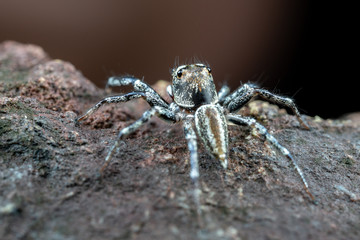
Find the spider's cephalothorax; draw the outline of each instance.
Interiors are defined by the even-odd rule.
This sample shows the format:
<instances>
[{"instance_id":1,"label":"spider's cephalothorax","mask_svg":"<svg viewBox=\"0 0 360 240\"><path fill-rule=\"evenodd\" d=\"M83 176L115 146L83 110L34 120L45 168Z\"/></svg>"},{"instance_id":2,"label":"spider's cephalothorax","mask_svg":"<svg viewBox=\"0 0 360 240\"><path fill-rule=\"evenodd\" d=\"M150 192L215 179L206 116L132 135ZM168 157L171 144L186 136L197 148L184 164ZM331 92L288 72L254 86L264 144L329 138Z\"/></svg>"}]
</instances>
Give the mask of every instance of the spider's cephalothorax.
<instances>
[{"instance_id":1,"label":"spider's cephalothorax","mask_svg":"<svg viewBox=\"0 0 360 240\"><path fill-rule=\"evenodd\" d=\"M160 118L174 122L183 122L184 133L188 144L188 148L190 152L190 164L191 168L190 175L198 191L199 168L198 170L197 136L199 136L207 150L211 155L220 160L223 167L227 169L228 147L228 132L227 125L230 123L247 127L256 131L258 136L269 142L292 162L302 181L305 189L309 196L314 200L313 196L310 192L306 181L301 170L288 150L284 147L269 133L265 127L258 123L252 118L239 115L235 113L254 97L259 96L274 103L286 106L292 110L298 119L300 123L305 129L310 129L302 119L292 99L276 95L266 90L261 89L252 84L245 84L241 86L231 94L229 87L223 86L217 94L210 68L204 64L198 63L197 64L183 65L172 70L172 85L168 86L167 91L174 101L169 104L154 90L147 84L138 78L130 77L111 77L108 82L108 86L117 86L132 85L135 91L122 95L108 97L102 100L92 107L82 116L75 121L78 122L86 118L104 104L124 102L137 98L144 98L152 108L145 112L142 117L130 125L124 128L120 131L114 144L111 148L100 171L104 171L118 147L121 140L136 130L143 124L156 114Z\"/></svg>"},{"instance_id":2,"label":"spider's cephalothorax","mask_svg":"<svg viewBox=\"0 0 360 240\"><path fill-rule=\"evenodd\" d=\"M193 109L201 105L208 104L215 104L218 102L218 98L214 82L211 73L211 69L202 64L195 64L191 65L184 65L177 68L173 70L172 75L172 87L173 97L176 104L181 107L189 109Z\"/></svg>"}]
</instances>

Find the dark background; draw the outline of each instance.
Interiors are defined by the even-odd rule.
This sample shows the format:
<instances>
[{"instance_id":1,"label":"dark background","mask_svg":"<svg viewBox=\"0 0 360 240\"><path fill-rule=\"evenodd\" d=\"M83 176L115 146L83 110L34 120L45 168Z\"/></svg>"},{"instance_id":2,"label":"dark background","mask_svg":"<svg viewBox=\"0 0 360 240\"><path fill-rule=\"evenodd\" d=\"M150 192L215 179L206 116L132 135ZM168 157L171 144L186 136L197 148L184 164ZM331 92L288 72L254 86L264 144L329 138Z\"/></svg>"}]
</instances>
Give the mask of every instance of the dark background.
<instances>
[{"instance_id":1,"label":"dark background","mask_svg":"<svg viewBox=\"0 0 360 240\"><path fill-rule=\"evenodd\" d=\"M347 113L359 111L359 106L356 67L358 61L355 46L355 34L358 30L357 22L351 12L356 7L337 2L332 4L312 1L293 0L221 1L171 1L167 0L155 1L99 1L93 0L61 1L31 0L25 1L0 1L0 41L10 40L41 45L51 57L71 62L99 87L104 87L109 75L129 73L139 77L145 77L145 81L153 83L160 79L170 80L169 69L173 67L177 56L182 64L188 62L194 57L206 62L212 67L214 77L218 87L225 83L229 84L233 89L249 80L255 81L271 91L293 97L303 113L313 116L318 115L324 118L335 118Z\"/></svg>"}]
</instances>

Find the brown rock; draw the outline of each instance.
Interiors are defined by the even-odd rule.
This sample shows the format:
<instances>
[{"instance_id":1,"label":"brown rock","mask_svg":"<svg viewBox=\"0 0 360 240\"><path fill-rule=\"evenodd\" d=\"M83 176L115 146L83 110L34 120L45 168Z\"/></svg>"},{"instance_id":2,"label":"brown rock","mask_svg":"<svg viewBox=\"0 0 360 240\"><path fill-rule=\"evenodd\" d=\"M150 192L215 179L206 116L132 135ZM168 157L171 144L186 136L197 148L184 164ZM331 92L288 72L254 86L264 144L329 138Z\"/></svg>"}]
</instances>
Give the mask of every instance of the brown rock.
<instances>
[{"instance_id":1,"label":"brown rock","mask_svg":"<svg viewBox=\"0 0 360 240\"><path fill-rule=\"evenodd\" d=\"M301 181L289 163L268 144L250 135L247 130L230 125L230 168L225 173L218 161L209 157L201 146L199 151L202 192L201 196L202 216L197 216L192 197L193 188L185 162L189 155L180 124L167 124L155 118L126 139L102 177L96 175L119 129L133 122L147 107L143 100L103 107L83 124L75 127L74 118L105 96L105 91L98 89L69 63L58 60L50 60L40 47L12 42L0 43L0 239L194 239L357 239L359 235L360 157L360 134L358 118L342 120L328 120L305 117L312 129L308 131L301 128L295 117L273 105L256 100L241 110L241 114L255 117L294 155L319 203L313 204L302 188ZM162 92L166 84L159 82L155 88Z\"/></svg>"}]
</instances>

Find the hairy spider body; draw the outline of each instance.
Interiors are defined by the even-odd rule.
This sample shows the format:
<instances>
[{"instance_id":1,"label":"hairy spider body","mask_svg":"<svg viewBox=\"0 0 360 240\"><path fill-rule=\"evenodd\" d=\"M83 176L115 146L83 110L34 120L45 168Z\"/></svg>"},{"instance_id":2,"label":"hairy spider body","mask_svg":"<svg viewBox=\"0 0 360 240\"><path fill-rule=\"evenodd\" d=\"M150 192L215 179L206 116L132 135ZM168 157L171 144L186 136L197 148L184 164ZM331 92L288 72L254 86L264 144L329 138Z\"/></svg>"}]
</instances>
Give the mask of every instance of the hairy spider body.
<instances>
[{"instance_id":1,"label":"hairy spider body","mask_svg":"<svg viewBox=\"0 0 360 240\"><path fill-rule=\"evenodd\" d=\"M221 161L222 165L226 168L227 164L228 138L227 121L224 113L224 109L217 105L218 97L211 73L211 69L202 64L195 64L193 65L184 65L179 67L173 71L173 78L172 85L169 85L168 90L169 95L173 97L175 103L180 107L188 110L194 118L196 130L208 152Z\"/></svg>"},{"instance_id":2,"label":"hairy spider body","mask_svg":"<svg viewBox=\"0 0 360 240\"><path fill-rule=\"evenodd\" d=\"M220 107L216 105L202 105L196 110L195 115L195 125L197 132L206 148L214 157L220 160L224 168L227 168L228 142L228 135L227 122L224 113Z\"/></svg>"},{"instance_id":3,"label":"hairy spider body","mask_svg":"<svg viewBox=\"0 0 360 240\"><path fill-rule=\"evenodd\" d=\"M117 149L121 140L136 130L153 116L156 115L163 119L173 122L183 122L184 132L190 154L190 176L194 183L196 190L199 190L199 175L197 137L199 137L207 150L212 156L220 160L221 165L226 169L228 164L228 123L244 126L254 130L258 133L258 136L269 142L292 162L303 183L306 192L314 200L304 176L301 170L288 150L284 147L267 131L265 127L258 123L252 118L242 116L235 113L254 97L259 96L265 99L292 109L303 128L310 129L302 119L292 99L276 95L266 90L261 89L252 84L245 84L230 94L230 88L224 85L217 94L210 68L203 64L197 63L198 64L182 65L172 70L172 85L167 86L167 91L174 101L169 104L154 90L147 84L141 80L133 77L110 77L107 86L117 86L132 85L135 91L123 95L108 97L102 100L92 107L83 115L75 120L78 122L86 118L104 104L111 103L125 102L137 98L144 98L152 108L145 112L142 117L129 126L124 128L120 131L116 140L110 150L100 171L104 171ZM195 199L198 204L199 196L195 194Z\"/></svg>"}]
</instances>

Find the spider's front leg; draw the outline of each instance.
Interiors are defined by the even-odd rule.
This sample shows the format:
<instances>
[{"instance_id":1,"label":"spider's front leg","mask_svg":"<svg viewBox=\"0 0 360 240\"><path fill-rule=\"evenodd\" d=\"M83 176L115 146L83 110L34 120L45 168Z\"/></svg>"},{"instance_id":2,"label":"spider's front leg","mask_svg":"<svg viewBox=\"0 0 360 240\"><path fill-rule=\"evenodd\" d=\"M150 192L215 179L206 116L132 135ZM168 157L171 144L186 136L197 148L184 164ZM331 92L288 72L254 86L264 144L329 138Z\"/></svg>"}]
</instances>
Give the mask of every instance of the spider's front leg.
<instances>
[{"instance_id":1,"label":"spider's front leg","mask_svg":"<svg viewBox=\"0 0 360 240\"><path fill-rule=\"evenodd\" d=\"M75 120L76 123L80 122L88 117L103 105L106 104L115 103L126 102L133 99L142 97L148 102L150 106L160 106L168 109L169 104L153 89L149 85L137 78L131 77L110 77L107 84L107 87L122 86L132 85L136 91L127 94L115 96L107 97L103 99L96 104L80 117Z\"/></svg>"},{"instance_id":2,"label":"spider's front leg","mask_svg":"<svg viewBox=\"0 0 360 240\"><path fill-rule=\"evenodd\" d=\"M297 108L293 100L290 98L279 96L268 91L263 89L258 88L255 84L245 84L244 85L225 98L222 103L223 106L227 108L231 112L235 112L241 108L253 98L256 96L259 96L266 100L270 101L277 104L285 106L291 109L296 116L298 120L303 127L308 130L310 129L308 125L301 117L300 113Z\"/></svg>"},{"instance_id":3,"label":"spider's front leg","mask_svg":"<svg viewBox=\"0 0 360 240\"><path fill-rule=\"evenodd\" d=\"M158 106L156 106L145 112L144 113L141 118L136 121L130 125L122 129L119 133L116 140L105 159L105 161L100 170L101 174L106 168L110 162L120 143L122 139L126 137L130 134L134 132L141 126L145 123L152 117L156 114L161 118L175 122L175 115L171 110Z\"/></svg>"},{"instance_id":4,"label":"spider's front leg","mask_svg":"<svg viewBox=\"0 0 360 240\"><path fill-rule=\"evenodd\" d=\"M126 86L131 85L133 86L135 91L142 92L145 94L144 99L148 102L150 106L159 106L167 108L169 104L150 86L148 84L137 78L128 76L126 77L119 77L113 76L115 77L110 77L108 80L107 87L122 86Z\"/></svg>"},{"instance_id":5,"label":"spider's front leg","mask_svg":"<svg viewBox=\"0 0 360 240\"><path fill-rule=\"evenodd\" d=\"M114 96L107 97L103 99L96 104L92 107L84 114L75 120L76 124L77 123L87 118L97 110L103 105L106 104L115 103L126 102L136 98L145 97L145 94L142 92L133 92L126 94L122 95Z\"/></svg>"},{"instance_id":6,"label":"spider's front leg","mask_svg":"<svg viewBox=\"0 0 360 240\"><path fill-rule=\"evenodd\" d=\"M300 177L303 183L304 187L305 190L312 200L315 201L315 199L312 193L310 192L308 184L301 169L300 168L297 164L295 160L292 156L289 151L278 142L275 137L270 134L265 127L255 121L254 119L233 114L228 114L227 117L228 121L233 123L237 125L245 126L255 130L263 137L275 147L285 156L291 161Z\"/></svg>"}]
</instances>

